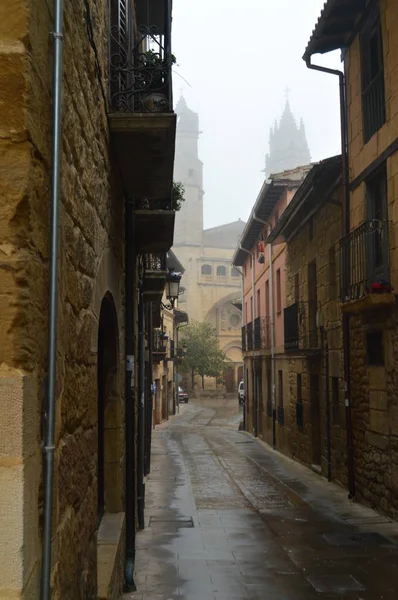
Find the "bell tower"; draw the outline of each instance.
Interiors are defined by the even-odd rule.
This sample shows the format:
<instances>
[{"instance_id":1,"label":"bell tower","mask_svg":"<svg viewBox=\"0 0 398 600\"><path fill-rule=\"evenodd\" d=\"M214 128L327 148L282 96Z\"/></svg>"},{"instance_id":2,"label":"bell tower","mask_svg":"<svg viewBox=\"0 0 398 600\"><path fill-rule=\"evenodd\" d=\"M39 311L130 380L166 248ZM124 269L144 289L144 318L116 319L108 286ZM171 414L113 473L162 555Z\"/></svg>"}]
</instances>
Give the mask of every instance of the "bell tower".
<instances>
[{"instance_id":1,"label":"bell tower","mask_svg":"<svg viewBox=\"0 0 398 600\"><path fill-rule=\"evenodd\" d=\"M178 117L176 139L176 147L174 173L174 180L182 183L185 190L185 199L180 210L176 214L174 241L174 247L183 246L202 246L203 238L203 165L198 156L199 121L198 114L189 109L182 95L175 109Z\"/></svg>"}]
</instances>

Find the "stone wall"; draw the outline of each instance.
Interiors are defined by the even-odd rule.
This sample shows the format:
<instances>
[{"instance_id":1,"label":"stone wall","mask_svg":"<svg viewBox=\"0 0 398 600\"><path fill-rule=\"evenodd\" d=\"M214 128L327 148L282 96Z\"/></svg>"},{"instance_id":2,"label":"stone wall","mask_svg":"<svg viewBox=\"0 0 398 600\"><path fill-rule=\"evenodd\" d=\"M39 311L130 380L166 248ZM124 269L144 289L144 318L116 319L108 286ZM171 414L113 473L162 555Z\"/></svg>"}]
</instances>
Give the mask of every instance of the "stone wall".
<instances>
[{"instance_id":1,"label":"stone wall","mask_svg":"<svg viewBox=\"0 0 398 600\"><path fill-rule=\"evenodd\" d=\"M115 456L105 458L123 472L124 420L123 222L123 200L112 172L109 155L108 124L92 48L87 35L85 1L75 0L65 4L62 153L59 295L59 338L57 356L57 411L53 524L53 598L95 598L97 585L97 353L99 320L102 300L107 293L115 308L118 337L115 341L119 362L113 381L105 422L108 439L105 452L113 448ZM0 308L2 314L0 360L3 412L10 417L1 423L0 441L0 527L6 534L7 555L0 554L0 587L7 597L37 598L39 593L42 523L42 473L40 457L40 431L47 352L49 199L50 181L52 45L49 33L52 29L50 5L44 0L18 1L13 9L2 15L1 36L9 41L0 53L0 68L2 104L0 149L1 157L0 185L3 201L0 208L1 269ZM104 0L90 1L94 35L106 90L107 24L108 3ZM123 510L122 475L117 486L116 498L109 502L114 510Z\"/></svg>"},{"instance_id":2,"label":"stone wall","mask_svg":"<svg viewBox=\"0 0 398 600\"><path fill-rule=\"evenodd\" d=\"M327 392L325 343L327 339L329 350L329 395L331 430L331 471L333 479L345 483L347 478L346 467L345 428L343 394L342 323L338 297L338 243L341 233L341 207L326 202L314 215L312 225L313 237L309 233L308 221L287 245L286 266L286 285L287 307L295 302L295 285L297 273L299 278L299 300L305 304L308 300L308 264L316 260L317 296L317 310L323 322L324 330L322 343L321 333L318 328L318 343L324 347L318 356L287 357L285 369L288 369L288 389L286 393L285 424L287 435L286 451L294 458L308 465L318 462L323 474L327 475ZM296 420L296 405L298 397L298 375L301 375L301 383L303 410L303 429L298 426ZM312 377L318 377L319 393L319 411L316 410L316 402L312 394L313 383ZM332 378L338 378L338 405L333 406ZM334 192L333 199L342 198L342 189ZM318 436L320 436L320 454L316 449Z\"/></svg>"}]
</instances>

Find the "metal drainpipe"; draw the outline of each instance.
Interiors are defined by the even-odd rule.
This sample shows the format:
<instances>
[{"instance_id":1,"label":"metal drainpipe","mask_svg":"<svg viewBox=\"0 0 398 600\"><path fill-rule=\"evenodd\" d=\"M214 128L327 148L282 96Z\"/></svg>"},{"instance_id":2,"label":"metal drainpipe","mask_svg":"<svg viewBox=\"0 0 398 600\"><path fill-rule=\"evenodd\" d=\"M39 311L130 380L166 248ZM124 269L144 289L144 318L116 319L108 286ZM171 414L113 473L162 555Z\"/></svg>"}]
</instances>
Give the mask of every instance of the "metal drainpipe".
<instances>
[{"instance_id":1,"label":"metal drainpipe","mask_svg":"<svg viewBox=\"0 0 398 600\"><path fill-rule=\"evenodd\" d=\"M254 253L242 247L241 243L238 248L246 253L250 255L251 259L252 275L252 336L254 333L255 307L255 285L254 262ZM256 437L258 432L258 412L256 388L255 375L255 362L256 361L252 360L253 384L253 408L256 407L256 424L255 431ZM246 411L246 405L245 407L245 413ZM254 416L254 409L253 414ZM243 311L243 305L242 308ZM245 421L246 424L246 418Z\"/></svg>"},{"instance_id":2,"label":"metal drainpipe","mask_svg":"<svg viewBox=\"0 0 398 600\"><path fill-rule=\"evenodd\" d=\"M328 481L331 481L331 427L330 404L330 394L329 363L329 349L327 335L327 330L322 327L321 334L324 341L325 355L325 363L326 387L325 391L326 399L326 421L327 443L327 465Z\"/></svg>"},{"instance_id":3,"label":"metal drainpipe","mask_svg":"<svg viewBox=\"0 0 398 600\"><path fill-rule=\"evenodd\" d=\"M136 399L135 392L135 354L134 309L135 291L133 275L135 264L134 245L132 232L134 231L134 203L127 200L125 207L125 346L126 362L125 385L125 439L126 461L125 465L126 473L126 497L125 501L126 519L126 538L124 588L124 592L132 592L136 590L134 579L135 555L135 502L136 492L135 469L135 403Z\"/></svg>"},{"instance_id":4,"label":"metal drainpipe","mask_svg":"<svg viewBox=\"0 0 398 600\"><path fill-rule=\"evenodd\" d=\"M139 295L138 318L138 353L139 361L138 365L139 373L139 380L138 419L137 461L137 499L138 527L144 530L144 468L145 438L144 433L145 419L144 415L145 381L145 364L144 309L142 288L140 285Z\"/></svg>"},{"instance_id":5,"label":"metal drainpipe","mask_svg":"<svg viewBox=\"0 0 398 600\"><path fill-rule=\"evenodd\" d=\"M50 267L49 280L48 350L47 405L47 417L44 448L44 514L41 581L41 600L49 600L51 596L51 561L52 547L51 543L52 529L53 495L54 465L55 437L55 402L57 337L58 301L59 228L60 184L62 97L63 58L63 0L54 0L53 36L53 98L52 117L53 131L52 146L51 203Z\"/></svg>"},{"instance_id":6,"label":"metal drainpipe","mask_svg":"<svg viewBox=\"0 0 398 600\"><path fill-rule=\"evenodd\" d=\"M272 430L273 448L276 449L276 372L275 349L275 327L274 306L273 266L272 243L269 243L269 258L270 278L269 276L270 284L269 288L270 304L270 311L271 347L271 379L272 401ZM271 228L273 227L270 222L258 218L253 212L253 218L260 223Z\"/></svg>"},{"instance_id":7,"label":"metal drainpipe","mask_svg":"<svg viewBox=\"0 0 398 600\"><path fill-rule=\"evenodd\" d=\"M306 56L305 61L308 68L314 70L329 74L339 76L340 100L341 140L344 195L344 200L342 210L342 235L347 236L350 230L350 203L349 180L348 139L346 95L345 75L342 71L331 69L317 65L311 64L311 56ZM350 319L349 315L344 313L342 325L343 331L343 347L345 391L346 428L347 442L347 452L349 495L350 500L355 496L355 472L353 450L352 429L351 406L350 347ZM348 277L348 265L346 264L343 270L343 278Z\"/></svg>"}]
</instances>

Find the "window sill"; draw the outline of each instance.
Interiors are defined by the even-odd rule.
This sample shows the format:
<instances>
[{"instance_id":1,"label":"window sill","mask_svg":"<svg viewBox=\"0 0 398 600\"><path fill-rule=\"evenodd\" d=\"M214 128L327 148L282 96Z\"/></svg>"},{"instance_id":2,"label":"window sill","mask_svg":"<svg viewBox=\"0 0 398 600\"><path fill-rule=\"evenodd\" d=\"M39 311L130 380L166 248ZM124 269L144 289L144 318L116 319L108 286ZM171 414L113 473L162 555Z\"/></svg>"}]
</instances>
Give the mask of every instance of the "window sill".
<instances>
[{"instance_id":1,"label":"window sill","mask_svg":"<svg viewBox=\"0 0 398 600\"><path fill-rule=\"evenodd\" d=\"M123 575L125 535L125 513L105 513L100 524L97 537L97 576L98 600L117 600L120 596L122 592L123 580Z\"/></svg>"}]
</instances>

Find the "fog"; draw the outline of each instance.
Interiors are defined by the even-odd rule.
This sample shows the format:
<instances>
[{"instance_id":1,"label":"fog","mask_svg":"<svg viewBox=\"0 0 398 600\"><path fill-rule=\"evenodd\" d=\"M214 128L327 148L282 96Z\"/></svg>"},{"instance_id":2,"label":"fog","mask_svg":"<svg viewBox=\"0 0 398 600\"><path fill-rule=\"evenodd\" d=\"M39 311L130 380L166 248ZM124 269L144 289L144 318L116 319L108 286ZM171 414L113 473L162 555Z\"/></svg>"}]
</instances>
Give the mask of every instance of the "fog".
<instances>
[{"instance_id":1,"label":"fog","mask_svg":"<svg viewBox=\"0 0 398 600\"><path fill-rule=\"evenodd\" d=\"M268 151L269 131L275 119L279 120L285 105L286 91L288 87L291 108L297 122L303 117L312 162L340 153L338 77L308 70L302 58L305 49L325 0L246 0L242 3L235 0L173 0L173 52L177 59L173 80L175 104L182 92L190 108L199 113L201 134L199 147L200 157L204 163L204 209L205 227L210 227L241 218L246 220L264 179L265 155ZM339 52L332 55L315 57L314 62L341 69Z\"/></svg>"}]
</instances>

